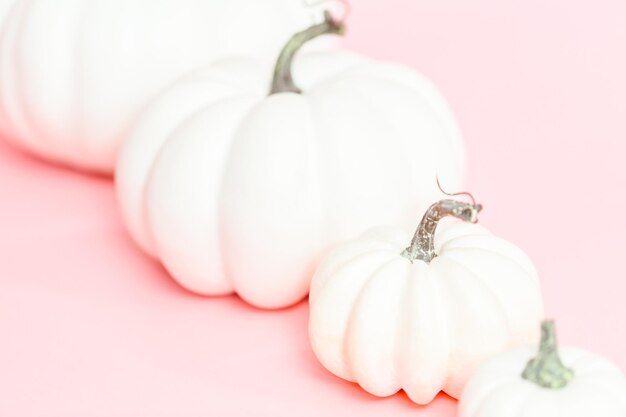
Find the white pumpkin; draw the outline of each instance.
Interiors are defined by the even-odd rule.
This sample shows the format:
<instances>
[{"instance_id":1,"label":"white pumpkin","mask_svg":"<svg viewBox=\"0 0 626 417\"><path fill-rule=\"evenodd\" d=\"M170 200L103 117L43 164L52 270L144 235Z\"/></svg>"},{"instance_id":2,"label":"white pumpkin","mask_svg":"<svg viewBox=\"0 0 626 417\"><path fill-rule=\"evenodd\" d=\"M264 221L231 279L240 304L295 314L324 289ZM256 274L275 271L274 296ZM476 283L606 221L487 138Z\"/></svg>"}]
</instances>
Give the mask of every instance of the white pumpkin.
<instances>
[{"instance_id":1,"label":"white pumpkin","mask_svg":"<svg viewBox=\"0 0 626 417\"><path fill-rule=\"evenodd\" d=\"M429 82L408 69L394 65L377 63L349 53L314 53L295 60L295 78L305 91L298 95L290 77L291 57L309 38L342 30L327 14L326 21L295 36L278 59L272 93L268 96L272 77L253 61L243 59L225 61L176 84L145 113L122 150L116 174L119 199L127 226L144 250L160 259L178 282L193 292L209 295L239 293L245 300L259 307L280 308L305 298L316 262L330 244L367 229L371 224L399 219L410 221L410 214L441 194L434 185L437 172L450 187L460 184L463 168L463 152L459 132L446 103Z\"/></svg>"},{"instance_id":2,"label":"white pumpkin","mask_svg":"<svg viewBox=\"0 0 626 417\"><path fill-rule=\"evenodd\" d=\"M190 71L231 55L252 54L274 57L293 32L310 24L315 12L299 0L22 0L5 1L0 4L0 12L13 4L2 28L0 43L0 135L44 158L76 167L106 173L112 173L120 143L137 115L163 88Z\"/></svg>"},{"instance_id":3,"label":"white pumpkin","mask_svg":"<svg viewBox=\"0 0 626 417\"><path fill-rule=\"evenodd\" d=\"M476 224L457 223L437 226L440 220L448 216L475 223L481 207L453 200L443 200L431 206L424 216L409 248L404 249L410 237L400 230L392 228L375 229L355 240L339 246L320 264L311 284L309 333L313 349L319 360L330 372L346 380L356 382L368 392L377 396L389 396L403 389L411 400L419 404L427 404L442 390L456 399L473 371L485 359L512 346L536 340L538 325L543 313L539 282L533 265L522 251L510 243L494 236Z\"/></svg>"},{"instance_id":4,"label":"white pumpkin","mask_svg":"<svg viewBox=\"0 0 626 417\"><path fill-rule=\"evenodd\" d=\"M462 395L459 405L459 417L553 417L557 416L578 417L600 416L605 417L626 417L626 379L620 370L612 363L606 359L578 348L564 348L557 351L554 322L545 322L542 327L542 339L538 354L536 346L523 346L497 356L480 367L468 383Z\"/></svg>"}]
</instances>

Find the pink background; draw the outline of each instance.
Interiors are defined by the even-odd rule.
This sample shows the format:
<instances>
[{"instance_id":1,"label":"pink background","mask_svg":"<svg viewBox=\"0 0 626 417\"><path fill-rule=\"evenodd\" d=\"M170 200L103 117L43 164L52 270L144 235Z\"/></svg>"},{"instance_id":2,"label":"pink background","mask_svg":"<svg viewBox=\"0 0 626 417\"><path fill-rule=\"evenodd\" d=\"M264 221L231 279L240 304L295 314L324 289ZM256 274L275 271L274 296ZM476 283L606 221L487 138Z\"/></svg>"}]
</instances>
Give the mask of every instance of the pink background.
<instances>
[{"instance_id":1,"label":"pink background","mask_svg":"<svg viewBox=\"0 0 626 417\"><path fill-rule=\"evenodd\" d=\"M413 405L403 393L387 399L377 399L327 373L314 359L307 340L307 303L281 312L263 312L250 308L236 298L202 299L177 288L158 264L144 257L126 236L116 210L112 182L47 165L0 144L0 416L315 416L453 416L456 402L443 395L426 408ZM561 342L585 347L607 356L626 371L626 214L626 1L622 0L491 0L460 1L438 0L355 0L346 45L362 52L412 65L433 79L449 99L464 129L469 151L469 187L486 207L481 219L493 232L518 244L531 255L542 277L548 315L558 319Z\"/></svg>"}]
</instances>

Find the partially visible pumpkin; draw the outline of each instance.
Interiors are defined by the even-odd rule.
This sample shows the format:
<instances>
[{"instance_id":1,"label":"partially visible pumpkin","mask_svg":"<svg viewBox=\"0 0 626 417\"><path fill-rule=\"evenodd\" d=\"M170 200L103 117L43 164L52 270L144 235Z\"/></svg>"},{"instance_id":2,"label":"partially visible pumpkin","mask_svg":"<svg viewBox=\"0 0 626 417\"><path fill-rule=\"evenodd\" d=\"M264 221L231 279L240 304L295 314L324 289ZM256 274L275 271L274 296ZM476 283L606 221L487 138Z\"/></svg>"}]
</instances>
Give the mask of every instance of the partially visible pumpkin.
<instances>
[{"instance_id":1,"label":"partially visible pumpkin","mask_svg":"<svg viewBox=\"0 0 626 417\"><path fill-rule=\"evenodd\" d=\"M557 349L554 322L549 321L542 323L542 337L538 353L536 346L522 346L497 356L480 367L472 377L465 389L460 401L460 417L553 417L557 416L576 417L626 417L626 378L616 366L604 358L578 348L567 348Z\"/></svg>"},{"instance_id":2,"label":"partially visible pumpkin","mask_svg":"<svg viewBox=\"0 0 626 417\"><path fill-rule=\"evenodd\" d=\"M389 396L403 389L411 400L419 404L429 403L442 390L456 399L477 366L490 357L522 343L529 343L536 339L538 326L543 314L543 304L537 275L531 261L520 249L475 224L481 206L448 199L433 204L424 216L410 246L405 250L410 238L402 229L382 227L337 247L321 263L311 282L309 331L312 347L317 357L328 370L339 377L357 383L372 395ZM452 223L438 227L439 221L451 216L468 223Z\"/></svg>"},{"instance_id":3,"label":"partially visible pumpkin","mask_svg":"<svg viewBox=\"0 0 626 417\"><path fill-rule=\"evenodd\" d=\"M0 41L0 134L22 147L44 158L78 168L107 173L112 172L120 144L138 113L166 86L188 72L229 56L247 54L274 57L293 32L309 25L314 15L314 10L297 0L0 0L0 22L4 21ZM272 66L270 60L257 64ZM9 12L3 20L2 11Z\"/></svg>"},{"instance_id":4,"label":"partially visible pumpkin","mask_svg":"<svg viewBox=\"0 0 626 417\"><path fill-rule=\"evenodd\" d=\"M122 149L116 175L118 195L126 225L144 250L161 260L173 277L186 288L199 294L214 295L237 293L256 307L277 308L293 304L307 295L311 276L320 256L331 245L381 222L399 221L408 225L414 211L425 209L429 201L441 195L435 184L437 173L448 187L458 187L463 175L463 148L457 125L445 101L428 80L408 69L396 65L379 63L346 52L305 54L294 60L296 82L303 88L301 95L291 76L291 62L300 46L320 34L341 32L342 27L327 14L326 21L294 36L279 58L274 77L253 59L224 61L177 83L149 107Z\"/></svg>"}]
</instances>

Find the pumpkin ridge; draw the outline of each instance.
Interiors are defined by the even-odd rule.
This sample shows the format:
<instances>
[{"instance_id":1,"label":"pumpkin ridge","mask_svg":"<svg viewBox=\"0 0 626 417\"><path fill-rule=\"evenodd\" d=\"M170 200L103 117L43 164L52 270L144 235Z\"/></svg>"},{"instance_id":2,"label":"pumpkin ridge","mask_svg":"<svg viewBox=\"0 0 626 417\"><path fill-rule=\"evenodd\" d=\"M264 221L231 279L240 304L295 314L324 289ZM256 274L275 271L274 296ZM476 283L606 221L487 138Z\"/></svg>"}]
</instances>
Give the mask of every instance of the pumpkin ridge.
<instances>
[{"instance_id":1,"label":"pumpkin ridge","mask_svg":"<svg viewBox=\"0 0 626 417\"><path fill-rule=\"evenodd\" d=\"M359 62L351 65L345 68L338 72L334 72L323 77L317 80L316 81L314 86L310 86L304 94L305 95L309 95L313 94L320 89L327 88L330 84L330 86L334 86L336 84L340 84L347 80L351 79L353 75L352 73L357 71L362 68L364 68L368 65L368 61L363 60L363 62Z\"/></svg>"},{"instance_id":2,"label":"pumpkin ridge","mask_svg":"<svg viewBox=\"0 0 626 417\"><path fill-rule=\"evenodd\" d=\"M434 85L428 78L417 72L411 74L415 78L416 74L427 88L419 89L411 84L405 83L391 76L387 77L377 72L368 71L367 67L363 66L365 76L395 85L404 90L408 89L415 95L422 97L428 97L428 105L432 108L439 125L449 128L451 125L445 122L446 115L442 112L448 112L448 117L452 117L452 110L449 104L438 95L437 90ZM447 151L458 149L459 144L463 147L462 135L459 129L455 129L455 131L448 131L443 135L447 142L446 147ZM381 66L394 72L405 67L382 62L375 61ZM465 160L462 148L458 156L461 166L460 172L465 171ZM437 105L432 105L431 101L433 98L438 99ZM428 90L427 94L424 90ZM457 135L456 139L453 135Z\"/></svg>"},{"instance_id":3,"label":"pumpkin ridge","mask_svg":"<svg viewBox=\"0 0 626 417\"><path fill-rule=\"evenodd\" d=\"M394 337L394 351L393 370L396 376L395 377L398 381L400 388L404 390L406 376L406 372L403 368L402 364L405 351L409 350L409 346L402 337L402 329L406 327L411 330L415 330L410 326L412 316L409 314L401 314L398 323ZM405 266L404 275L402 278L403 282L403 292L399 301L400 305L399 307L401 311L407 309L407 305L410 304L411 291L408 289L415 285L412 275L412 268ZM408 336L409 341L412 337L412 331Z\"/></svg>"},{"instance_id":4,"label":"pumpkin ridge","mask_svg":"<svg viewBox=\"0 0 626 417\"><path fill-rule=\"evenodd\" d=\"M511 333L508 310L506 308L503 302L495 291L475 272L473 270L457 260L450 257L446 257L445 260L456 265L467 272L467 275L473 278L475 282L476 282L492 296L498 308L503 316L507 318L505 322L507 334L507 339L511 338L510 337Z\"/></svg>"},{"instance_id":5,"label":"pumpkin ridge","mask_svg":"<svg viewBox=\"0 0 626 417\"><path fill-rule=\"evenodd\" d=\"M458 236L454 236L450 238L445 239L441 237L438 232L435 236L436 243L441 242L438 246L441 251L446 245L447 245L451 242L455 241L455 240L464 238L468 237L470 238L486 236L494 236L490 234L480 233L465 234ZM451 227L455 227L466 223L459 223L457 224L451 225ZM442 230L442 233L444 233L448 230ZM444 226L440 229L443 229L446 225L441 225ZM439 233L439 228L438 231Z\"/></svg>"},{"instance_id":6,"label":"pumpkin ridge","mask_svg":"<svg viewBox=\"0 0 626 417\"><path fill-rule=\"evenodd\" d=\"M456 343L451 324L453 320L450 314L450 303L444 295L445 289L440 279L437 276L435 280L437 287L437 293L439 296L439 302L443 311L444 319L443 321L446 327L446 338L448 345L448 353L446 356L446 369L444 381L440 389L443 392L447 393L446 388L450 380L452 372L450 365L452 356L452 348ZM432 274L436 276L438 274Z\"/></svg>"},{"instance_id":7,"label":"pumpkin ridge","mask_svg":"<svg viewBox=\"0 0 626 417\"><path fill-rule=\"evenodd\" d=\"M447 249L450 250L458 248L478 249L493 252L509 258L517 263L522 267L529 272L536 273L535 269L528 257L518 246L507 240L489 233L484 234L478 233L476 234L471 234L456 236L445 241L441 246L442 248L445 246L449 246L454 243L458 243L458 240L467 239L487 239L492 241L498 245L496 246L505 246L509 249L511 249L516 252L522 257L529 260L528 264L529 268L512 257L506 254L490 248L485 248L478 246L467 246L466 243L455 248Z\"/></svg>"},{"instance_id":8,"label":"pumpkin ridge","mask_svg":"<svg viewBox=\"0 0 626 417\"><path fill-rule=\"evenodd\" d=\"M220 176L219 185L215 193L217 205L216 214L219 218L223 218L223 214L225 210L223 203L224 199L223 195L225 187L225 178L234 157L232 151L236 136L240 133L244 122L262 103L261 99L240 116L237 124L228 141L228 148L225 152L225 159L220 172ZM230 285L234 292L239 293L237 286L233 278L233 274L229 267L229 262L223 247L225 240L226 233L223 221L217 221L218 226L216 232L218 236L217 240L220 242L218 246L219 255L224 271L224 277L228 280Z\"/></svg>"},{"instance_id":9,"label":"pumpkin ridge","mask_svg":"<svg viewBox=\"0 0 626 417\"><path fill-rule=\"evenodd\" d=\"M384 252L386 249L380 249L371 249L365 252L359 253L348 259L343 262L335 267L332 271L327 271L325 275L334 275L339 273L340 271L349 266L348 264L358 261L362 258L371 256L379 252ZM330 280L326 279L322 286L318 288L316 292L319 294L324 292L329 281ZM359 243L357 238L352 243ZM342 246L342 250L343 248L346 246Z\"/></svg>"},{"instance_id":10,"label":"pumpkin ridge","mask_svg":"<svg viewBox=\"0 0 626 417\"><path fill-rule=\"evenodd\" d=\"M346 359L345 349L346 345L345 340L346 335L350 326L351 317L353 313L352 307L346 311L345 322L340 332L340 339L338 343L339 358L338 362L344 365L342 367L349 375L339 374L333 370L331 372L340 377L348 380L352 382L356 382L352 374L352 371ZM326 273L323 275L335 275L346 268L351 267L353 263L360 262L375 251L371 252L367 252L367 256L363 253L352 257L342 263L332 271L332 274ZM313 337L312 342L313 348L318 358L329 370L334 368L331 366L327 366L326 356L316 349L316 339ZM324 298L328 292L327 283L334 280L330 279L326 279L321 288L316 291L316 300L320 298ZM317 308L317 303L311 303L311 314L316 317L315 312ZM361 284L358 289L354 292L352 300L356 299L362 289ZM311 326L315 319L309 321L309 330ZM391 260L382 260L383 265ZM327 301L324 305L328 305Z\"/></svg>"},{"instance_id":11,"label":"pumpkin ridge","mask_svg":"<svg viewBox=\"0 0 626 417\"><path fill-rule=\"evenodd\" d=\"M469 267L461 262L455 259L450 257L446 257L446 260L457 265L468 273L468 276L472 276L476 282L480 282L480 285L484 288L493 296L497 303L502 313L507 319L506 323L508 332L507 336L510 336L510 327L508 311L497 293L481 278L479 274L474 271Z\"/></svg>"},{"instance_id":12,"label":"pumpkin ridge","mask_svg":"<svg viewBox=\"0 0 626 417\"><path fill-rule=\"evenodd\" d=\"M160 140L148 150L150 158L144 169L136 169L136 163L131 170L128 160L132 160L137 148L137 143L142 144L146 135L144 123L137 123L130 132L130 138L121 148L116 166L115 180L117 196L122 209L124 221L138 244L142 248L152 256L156 256L153 241L148 247L144 240L136 235L141 234L133 224L138 223L142 224L141 230L146 234L152 235L152 231L147 220L147 189L164 148L168 146L171 139L178 131L216 103L212 102L195 109L190 115L177 121L171 129L164 133ZM157 107L147 112L144 117L162 114L161 107L161 100L156 103ZM135 203L135 197L138 193L139 216L136 211L131 208ZM139 147L144 155L147 153L145 148ZM171 94L171 89L165 95ZM134 195L129 199L128 194Z\"/></svg>"},{"instance_id":13,"label":"pumpkin ridge","mask_svg":"<svg viewBox=\"0 0 626 417\"><path fill-rule=\"evenodd\" d=\"M395 134L389 135L394 138L402 138L407 135L402 134L402 130L385 115L380 110L380 106L376 105L369 95L363 93L363 90L358 89L351 85L342 83L343 80L338 79L329 86L324 86L324 88L331 88L335 91L346 93L350 96L355 96L359 98L358 103L364 114L376 115L379 121L390 131L395 132ZM407 148L405 140L396 140L393 145L396 149L394 153L396 156L400 155L405 163L404 164L405 171L408 171L409 175L413 174L413 164L408 156L412 153ZM413 195L412 190L407 190L407 195ZM327 184L334 185L334 183L331 179ZM350 79L350 74L346 73L346 79ZM316 132L319 132L319 127L316 127ZM409 199L415 201L415 198L412 197ZM366 67L365 63L360 66ZM324 189L331 189L330 186ZM399 87L402 84L398 83ZM403 216L407 213L402 213ZM328 226L329 230L332 227Z\"/></svg>"},{"instance_id":14,"label":"pumpkin ridge","mask_svg":"<svg viewBox=\"0 0 626 417\"><path fill-rule=\"evenodd\" d=\"M508 313L502 301L496 293L473 271L461 263L449 257L439 257L434 260L434 262L439 262L443 259L456 265L467 272L468 276L471 276L474 280L481 287L493 298L495 306L506 319L504 320L507 333L506 339L508 340L511 332ZM453 346L457 346L458 342L451 332L452 326L448 325L449 333L448 331L449 347L448 364L450 364L453 350ZM456 320L449 315L450 308L449 307L450 303L446 297L442 297L442 300L446 306L445 313L447 317L446 324L452 323ZM443 391L454 397L449 391L450 377L450 372L449 372L444 384ZM442 281L443 280L437 279L440 286L443 286ZM442 287L442 293L444 293L445 288ZM449 371L451 367L447 367Z\"/></svg>"},{"instance_id":15,"label":"pumpkin ridge","mask_svg":"<svg viewBox=\"0 0 626 417\"><path fill-rule=\"evenodd\" d=\"M438 290L443 312L446 329L448 351L446 357L446 373L444 381L441 387L441 391L445 392L452 397L447 391L447 387L450 383L451 377L451 370L452 346L456 344L457 341L453 334L453 330L450 324L453 321L450 312L450 307L451 303L443 296L444 290L442 283L437 279Z\"/></svg>"},{"instance_id":16,"label":"pumpkin ridge","mask_svg":"<svg viewBox=\"0 0 626 417\"><path fill-rule=\"evenodd\" d=\"M441 315L438 321L438 325L444 328L441 341L442 347L447 351L444 357L436 359L445 362L441 368L440 377L441 381L437 384L436 389L435 396L442 391L449 378L448 373L450 358L450 332L448 324L449 317L447 312L446 303L442 294L441 282L433 274L431 268L427 265L423 267L421 271L417 270L415 265L411 264L406 268L406 274L405 278L407 287L412 287L419 290L416 283L417 279L416 275L424 273L428 275L422 279L430 282L433 287L426 289L430 292L434 292L430 295L437 300L436 304ZM403 353L410 350L411 341L417 340L419 345L420 339L429 339L432 334L420 335L415 324L418 318L416 312L411 310L412 298L414 294L410 290L406 290L402 301L410 312L403 320L400 326L398 326L399 334L401 328L408 328L410 333L409 337L404 339L405 344L397 343L400 351ZM416 403L420 403L411 396L407 387L413 385L411 379L407 376L406 372L400 371L401 376L400 380L402 388L411 399ZM408 359L397 353L395 364L398 370L402 368L402 361ZM432 401L433 397L426 402ZM423 313L423 310L417 311Z\"/></svg>"},{"instance_id":17,"label":"pumpkin ridge","mask_svg":"<svg viewBox=\"0 0 626 417\"><path fill-rule=\"evenodd\" d=\"M434 280L437 290L437 294L443 317L442 322L443 326L445 326L446 344L447 348L446 363L446 370L445 377L439 391L445 391L445 388L450 379L450 367L452 352L451 348L456 341L452 333L450 322L452 322L449 312L450 303L444 295L444 288L440 279L436 279Z\"/></svg>"},{"instance_id":18,"label":"pumpkin ridge","mask_svg":"<svg viewBox=\"0 0 626 417\"><path fill-rule=\"evenodd\" d=\"M153 173L157 168L161 160L161 155L168 149L168 145L174 136L175 138L178 132L184 130L186 125L191 122L204 113L215 107L222 105L228 101L235 101L247 99L247 95L241 94L240 96L236 96L215 101L202 106L190 115L184 118L181 122L177 123L173 130L167 133L164 137L165 138L159 146L157 151L154 155L141 187L141 207L142 215L140 216L141 220L144 225L143 230L149 234L149 239L151 242L151 247L157 257L162 264L162 254L158 250L151 220L150 211L148 204L148 191L153 180Z\"/></svg>"},{"instance_id":19,"label":"pumpkin ridge","mask_svg":"<svg viewBox=\"0 0 626 417\"><path fill-rule=\"evenodd\" d=\"M272 206L271 200L264 199L266 195L254 194L263 202L264 214L290 206L289 211L283 211L284 217L290 219L288 223L280 222L279 230L286 230L283 225L303 225L307 228L306 235L300 235L296 238L290 234L288 240L280 241L273 238L270 252L263 252L276 261L275 265L282 263L293 270L292 276L274 273L274 277L267 276L266 282L277 289L272 299L277 299L276 293L281 293L284 300L261 308L279 308L279 304L284 307L295 303L306 297L316 259L329 242L320 241L323 218L323 206L315 208L316 198L315 189L320 181L315 176L314 145L310 131L305 129L309 118L309 107L305 95L283 94L266 97L245 116L233 135L222 185L229 182L226 176L239 178L251 191L228 195L228 205L240 219L251 219L247 226L254 225L271 235L274 231L264 217L259 217L248 196L261 188L276 195L276 199L286 202L286 206L267 208ZM273 181L258 182L241 162L247 159L256 170L257 174L277 172L275 166L290 165L296 160L275 146L281 142L287 146L295 145L294 149L304 160L297 172L306 185L289 181L284 182L288 188L284 189L277 187ZM253 302L263 291L248 289L254 281L252 275L240 273L244 269L228 254L234 273L231 278L235 281L240 296L249 303L259 306L257 302ZM292 260L285 257L283 249L288 245L300 254L306 251L307 260L297 265ZM276 151L271 155L264 151L262 159L258 159L248 149L258 143L264 143L262 149ZM257 251L266 238L259 236L246 239L247 245ZM305 199L294 200L289 197L291 191L297 193L310 188L313 193L307 193ZM236 245L232 237L243 236L237 222L230 221L230 225L239 231L239 235L227 235L229 244ZM285 268L273 265L263 270L263 274ZM284 129L284 111L289 111L288 131ZM254 125L265 133L260 142L258 132L249 128ZM289 172L281 172L281 178L290 178ZM230 213L227 217L221 209L225 218L235 219ZM282 110L277 114L276 109ZM269 293L265 291L267 299Z\"/></svg>"},{"instance_id":20,"label":"pumpkin ridge","mask_svg":"<svg viewBox=\"0 0 626 417\"><path fill-rule=\"evenodd\" d=\"M442 248L441 247L442 255L446 253L453 253L457 251L464 251L466 250L483 252L490 255L497 256L508 261L513 264L524 272L524 275L532 275L535 279L532 281L539 284L539 282L536 271L528 271L525 266L522 265L517 261L511 257L494 250L477 247L469 247L462 246L458 247L446 249Z\"/></svg>"},{"instance_id":21,"label":"pumpkin ridge","mask_svg":"<svg viewBox=\"0 0 626 417\"><path fill-rule=\"evenodd\" d=\"M454 240L459 238L470 237L493 236L490 232L478 223L473 224L462 222L456 222L454 223L442 224L437 228L437 232L435 236L435 246L436 250L440 251L441 247Z\"/></svg>"},{"instance_id":22,"label":"pumpkin ridge","mask_svg":"<svg viewBox=\"0 0 626 417\"><path fill-rule=\"evenodd\" d=\"M365 252L360 252L359 250L361 245L360 239L353 239L335 247L335 249L340 249L344 251L350 250L355 253L339 262L333 262L333 267L331 268L325 265L327 261L323 260L319 263L312 280L311 290L314 286L316 291L311 291L309 295L312 297L317 294L323 292L328 281L328 276L335 274L338 271L345 266L345 264L362 255L368 254L372 254L379 251L379 249L370 249ZM319 281L318 274L322 272L325 277L321 285L316 283ZM312 285L314 281L316 285Z\"/></svg>"},{"instance_id":23,"label":"pumpkin ridge","mask_svg":"<svg viewBox=\"0 0 626 417\"><path fill-rule=\"evenodd\" d=\"M338 164L325 164L323 169L322 164L323 157L320 157L320 179L324 173L322 182L325 186L320 186L320 190L325 190L325 196L341 195L341 189L337 189L336 182L332 176L327 173L334 171L329 168L336 168ZM324 98L324 94L315 94L318 90L313 88L310 92L302 95L304 99L315 96L319 99L317 100L306 100L309 102L312 114L316 114L316 105L314 104L327 99ZM332 84L334 85L320 87L319 90L328 89L326 90L337 91L343 93L348 92L352 95L361 95L359 91L340 85ZM331 224L331 216L332 208L327 203L324 211L326 220L326 224L324 228L327 232L327 236L332 236L333 228ZM324 137L329 135L324 135L321 129L321 124L313 124L314 137ZM372 106L363 106L366 110L368 114L375 115L379 115L377 109ZM326 154L321 144L325 141L318 141L317 147L320 156ZM338 236L339 240L343 239L343 236ZM336 241L337 238L329 240L330 241ZM324 201L329 201L329 198L325 198ZM312 116L312 121L316 118ZM359 103L363 103L362 99Z\"/></svg>"},{"instance_id":24,"label":"pumpkin ridge","mask_svg":"<svg viewBox=\"0 0 626 417\"><path fill-rule=\"evenodd\" d=\"M261 90L252 92L258 86L254 85L246 85L237 83L238 80L225 76L223 72L224 70L211 72L208 77L205 73L206 69L195 73L204 78L194 81L203 84L207 83L218 84L222 86L226 85L242 95L252 95L256 96L258 93L259 99L265 98ZM221 69L220 67L223 63L218 62L209 67L211 69ZM249 64L253 64L252 60Z\"/></svg>"},{"instance_id":25,"label":"pumpkin ridge","mask_svg":"<svg viewBox=\"0 0 626 417\"><path fill-rule=\"evenodd\" d=\"M421 72L411 70L403 65L385 61L373 60L376 64L376 71L372 71L372 67L363 66L363 75L372 78L386 80L389 82L397 84L400 87L406 88L405 84L409 84L398 80L398 77L387 77L381 73L383 69L394 74L402 73L403 78L405 73L407 77L412 78L420 83L422 88L417 89L417 83L408 85L411 90L421 96L425 96L431 99L435 98L438 103L433 108L437 109L436 113L438 117L443 118L442 110L452 115L452 110L450 105L442 96L433 82Z\"/></svg>"},{"instance_id":26,"label":"pumpkin ridge","mask_svg":"<svg viewBox=\"0 0 626 417\"><path fill-rule=\"evenodd\" d=\"M350 355L348 339L349 330L352 326L359 308L363 303L362 299L364 295L374 279L379 273L397 260L393 258L384 262L371 273L366 280L364 285L359 290L353 300L352 307L348 316L343 334L342 335L342 352L343 360L351 375L353 381L361 385L361 382L356 379L354 372L354 367L351 353ZM398 386L398 390L402 389ZM395 344L397 344L397 339Z\"/></svg>"},{"instance_id":27,"label":"pumpkin ridge","mask_svg":"<svg viewBox=\"0 0 626 417\"><path fill-rule=\"evenodd\" d=\"M355 88L349 85L346 85L341 87L349 90L352 94L362 99L358 101L361 105L365 105L371 109L374 114L378 115L379 118L384 121L384 124L389 127L389 130L396 133L389 137L404 139L404 135L399 127L393 122L390 119L385 113L380 111L380 106L366 94L361 90ZM413 175L413 164L410 158L411 153L409 148L408 150L406 140L396 140L395 147L396 146L402 151L397 153L403 156L402 157L405 162L405 167L408 167L409 175ZM412 189L407 190L407 195L412 195L413 191ZM399 82L397 86L401 86Z\"/></svg>"}]
</instances>

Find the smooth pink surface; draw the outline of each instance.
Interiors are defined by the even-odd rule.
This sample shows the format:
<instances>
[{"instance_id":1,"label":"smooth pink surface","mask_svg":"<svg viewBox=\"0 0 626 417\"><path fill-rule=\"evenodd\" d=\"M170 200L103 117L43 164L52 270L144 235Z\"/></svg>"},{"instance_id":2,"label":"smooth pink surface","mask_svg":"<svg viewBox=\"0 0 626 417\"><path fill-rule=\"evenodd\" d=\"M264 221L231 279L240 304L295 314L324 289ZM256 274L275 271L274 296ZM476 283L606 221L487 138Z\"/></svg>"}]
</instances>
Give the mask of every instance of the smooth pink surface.
<instances>
[{"instance_id":1,"label":"smooth pink surface","mask_svg":"<svg viewBox=\"0 0 626 417\"><path fill-rule=\"evenodd\" d=\"M307 343L307 304L276 312L263 312L250 308L236 298L202 299L177 288L160 266L145 258L125 234L116 210L112 182L50 166L24 155L0 143L0 416L322 416L454 416L457 403L444 395L427 407L414 406L403 394L380 400L327 373L316 361ZM626 2L622 0L576 1L555 0L495 1L358 0L354 2L347 45L360 51L413 65L432 78L448 97L465 131L469 152L469 187L486 207L480 220L495 233L518 244L533 257L542 278L548 315L557 319L562 343L575 344L607 356L626 371L626 166Z\"/></svg>"}]
</instances>

